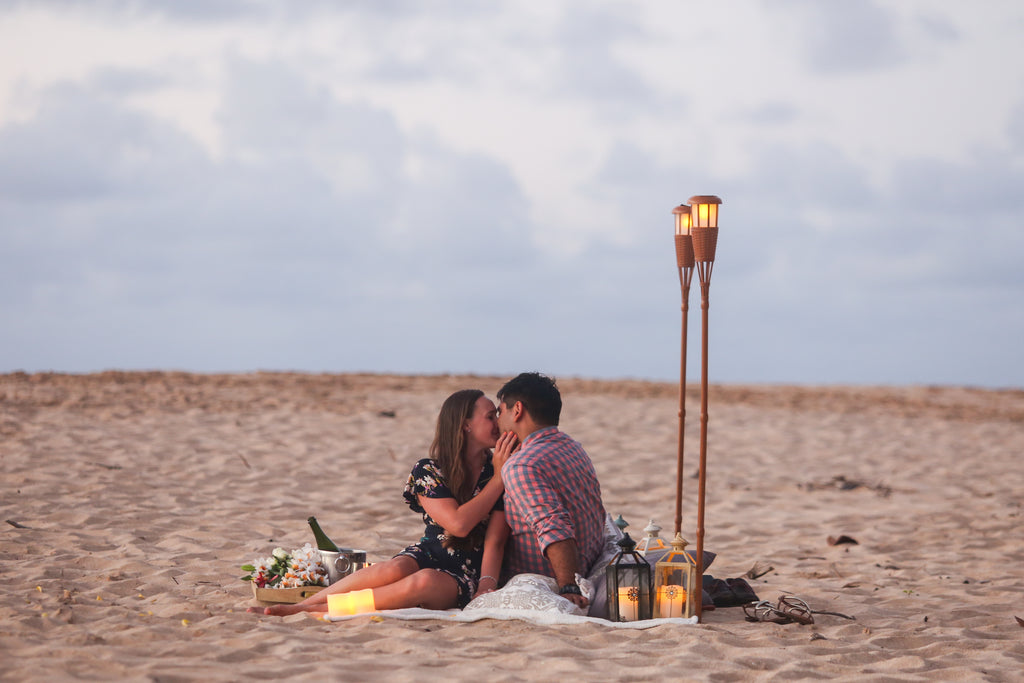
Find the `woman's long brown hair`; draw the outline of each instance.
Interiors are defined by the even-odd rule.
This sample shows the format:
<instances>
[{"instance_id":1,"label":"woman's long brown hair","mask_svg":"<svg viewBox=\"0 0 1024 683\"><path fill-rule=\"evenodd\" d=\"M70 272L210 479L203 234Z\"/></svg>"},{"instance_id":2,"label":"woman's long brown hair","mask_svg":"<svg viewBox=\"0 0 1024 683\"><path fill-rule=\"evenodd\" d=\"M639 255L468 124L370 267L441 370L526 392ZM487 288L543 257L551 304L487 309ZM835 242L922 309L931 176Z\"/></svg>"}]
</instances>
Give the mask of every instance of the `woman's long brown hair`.
<instances>
[{"instance_id":1,"label":"woman's long brown hair","mask_svg":"<svg viewBox=\"0 0 1024 683\"><path fill-rule=\"evenodd\" d=\"M434 439L429 452L431 458L436 462L446 479L448 486L460 506L472 498L479 472L468 472L462 455L466 444L465 424L473 415L477 400L485 394L481 391L474 389L459 390L448 397L443 404L438 416ZM467 537L457 537L449 535L443 542L444 548L455 548L465 550L479 546L483 539L485 528L483 524L478 524Z\"/></svg>"},{"instance_id":2,"label":"woman's long brown hair","mask_svg":"<svg viewBox=\"0 0 1024 683\"><path fill-rule=\"evenodd\" d=\"M434 439L429 452L430 456L438 465L446 478L448 486L461 506L471 498L476 481L477 473L468 473L462 456L466 443L465 423L472 417L476 401L485 394L476 388L456 391L445 400L438 416Z\"/></svg>"}]
</instances>

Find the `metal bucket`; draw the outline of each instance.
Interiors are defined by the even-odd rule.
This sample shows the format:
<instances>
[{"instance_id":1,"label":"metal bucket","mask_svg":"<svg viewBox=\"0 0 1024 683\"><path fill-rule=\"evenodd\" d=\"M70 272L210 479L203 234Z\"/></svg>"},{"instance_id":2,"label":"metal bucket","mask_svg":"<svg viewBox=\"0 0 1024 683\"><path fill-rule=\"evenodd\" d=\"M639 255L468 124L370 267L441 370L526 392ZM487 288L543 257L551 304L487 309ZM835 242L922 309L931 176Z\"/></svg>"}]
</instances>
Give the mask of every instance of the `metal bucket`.
<instances>
[{"instance_id":1,"label":"metal bucket","mask_svg":"<svg viewBox=\"0 0 1024 683\"><path fill-rule=\"evenodd\" d=\"M366 551L350 549L345 549L338 552L319 550L322 561L328 571L328 583L332 584L354 572L366 566Z\"/></svg>"}]
</instances>

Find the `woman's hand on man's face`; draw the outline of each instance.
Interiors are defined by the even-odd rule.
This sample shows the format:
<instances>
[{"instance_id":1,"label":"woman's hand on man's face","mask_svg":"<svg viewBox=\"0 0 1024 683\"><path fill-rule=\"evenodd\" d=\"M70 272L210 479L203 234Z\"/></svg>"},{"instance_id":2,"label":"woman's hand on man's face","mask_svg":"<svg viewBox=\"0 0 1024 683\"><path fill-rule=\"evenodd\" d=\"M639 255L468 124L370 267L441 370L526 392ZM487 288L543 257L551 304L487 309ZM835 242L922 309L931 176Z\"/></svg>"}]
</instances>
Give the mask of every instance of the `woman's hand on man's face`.
<instances>
[{"instance_id":1,"label":"woman's hand on man's face","mask_svg":"<svg viewBox=\"0 0 1024 683\"><path fill-rule=\"evenodd\" d=\"M519 445L518 437L512 432L505 432L499 437L494 450L493 459L493 464L496 470L500 469L505 463L510 455L518 449Z\"/></svg>"}]
</instances>

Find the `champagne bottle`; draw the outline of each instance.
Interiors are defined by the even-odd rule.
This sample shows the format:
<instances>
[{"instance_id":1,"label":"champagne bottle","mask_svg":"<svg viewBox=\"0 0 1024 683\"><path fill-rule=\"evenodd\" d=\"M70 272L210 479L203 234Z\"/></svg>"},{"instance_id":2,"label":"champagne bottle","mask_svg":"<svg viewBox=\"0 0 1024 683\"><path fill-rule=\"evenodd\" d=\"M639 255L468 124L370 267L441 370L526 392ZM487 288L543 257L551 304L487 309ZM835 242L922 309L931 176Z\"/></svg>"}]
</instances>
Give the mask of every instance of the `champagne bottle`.
<instances>
[{"instance_id":1,"label":"champagne bottle","mask_svg":"<svg viewBox=\"0 0 1024 683\"><path fill-rule=\"evenodd\" d=\"M321 550L333 552L340 552L339 547L325 534L314 516L310 516L307 520L315 537L317 548Z\"/></svg>"}]
</instances>

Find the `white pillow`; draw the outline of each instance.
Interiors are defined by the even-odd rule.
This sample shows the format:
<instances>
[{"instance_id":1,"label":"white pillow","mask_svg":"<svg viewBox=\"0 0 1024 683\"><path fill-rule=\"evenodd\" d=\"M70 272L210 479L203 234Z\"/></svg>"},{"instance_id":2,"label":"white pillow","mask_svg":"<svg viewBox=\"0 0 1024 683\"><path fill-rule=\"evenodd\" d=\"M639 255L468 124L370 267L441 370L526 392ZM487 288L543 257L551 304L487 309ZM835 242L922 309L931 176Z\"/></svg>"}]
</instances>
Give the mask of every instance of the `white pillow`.
<instances>
[{"instance_id":1,"label":"white pillow","mask_svg":"<svg viewBox=\"0 0 1024 683\"><path fill-rule=\"evenodd\" d=\"M601 554L592 566L591 572L587 578L594 588L595 598L590 599L589 616L598 617L608 619L608 614L606 592L606 567L621 549L617 544L624 536L623 532L614 522L610 514L606 514L604 529L604 542Z\"/></svg>"},{"instance_id":2,"label":"white pillow","mask_svg":"<svg viewBox=\"0 0 1024 683\"><path fill-rule=\"evenodd\" d=\"M520 574L515 576L502 588L476 597L465 607L464 611L497 609L506 610L531 610L557 612L582 616L587 615L587 609L579 607L569 600L557 594L558 586L554 578L535 574ZM586 579L578 578L581 591L589 598L593 593L592 587Z\"/></svg>"}]
</instances>

